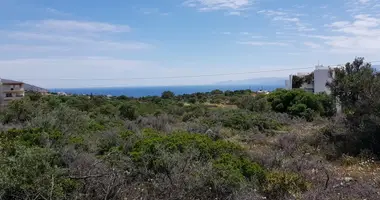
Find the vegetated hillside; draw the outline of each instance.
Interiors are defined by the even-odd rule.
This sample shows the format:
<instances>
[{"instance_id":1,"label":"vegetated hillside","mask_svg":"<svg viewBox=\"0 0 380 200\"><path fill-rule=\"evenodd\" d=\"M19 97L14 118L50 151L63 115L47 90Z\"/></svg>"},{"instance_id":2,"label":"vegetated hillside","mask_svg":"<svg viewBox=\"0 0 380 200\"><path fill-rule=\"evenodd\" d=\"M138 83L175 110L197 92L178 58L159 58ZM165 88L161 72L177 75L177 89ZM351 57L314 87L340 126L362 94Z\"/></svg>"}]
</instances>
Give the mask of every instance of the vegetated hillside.
<instances>
[{"instance_id":1,"label":"vegetated hillside","mask_svg":"<svg viewBox=\"0 0 380 200\"><path fill-rule=\"evenodd\" d=\"M161 97L128 98L124 96L109 98L101 96L42 96L37 93L31 93L22 100L13 102L1 115L0 154L0 199L240 199L308 199L379 199L380 168L377 162L379 152L379 104L380 78L359 59L343 68L336 69L337 79L330 85L334 96L323 94L316 95L299 90L288 91L280 89L268 95L253 96L249 90L223 92L218 90L207 93L199 93L176 96L170 91L164 92ZM334 98L339 96L345 112L340 117L335 116Z\"/></svg>"}]
</instances>

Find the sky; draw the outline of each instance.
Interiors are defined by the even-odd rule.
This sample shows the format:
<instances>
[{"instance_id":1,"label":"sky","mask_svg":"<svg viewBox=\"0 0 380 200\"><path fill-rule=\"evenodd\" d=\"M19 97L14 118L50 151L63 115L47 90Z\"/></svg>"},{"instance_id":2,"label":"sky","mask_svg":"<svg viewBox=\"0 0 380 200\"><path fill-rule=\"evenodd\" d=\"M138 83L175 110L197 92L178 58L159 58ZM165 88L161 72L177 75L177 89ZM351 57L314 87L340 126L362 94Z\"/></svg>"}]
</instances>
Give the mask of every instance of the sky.
<instances>
[{"instance_id":1,"label":"sky","mask_svg":"<svg viewBox=\"0 0 380 200\"><path fill-rule=\"evenodd\" d=\"M352 61L357 57L365 57L366 61L380 61L380 0L229 0L67 0L63 1L41 0L0 0L0 77L18 80L48 88L56 88L132 86L185 85L211 84L220 81L237 80L266 77L287 77L290 73L310 71L319 63L327 66L341 64ZM218 76L196 76L222 74Z\"/></svg>"}]
</instances>

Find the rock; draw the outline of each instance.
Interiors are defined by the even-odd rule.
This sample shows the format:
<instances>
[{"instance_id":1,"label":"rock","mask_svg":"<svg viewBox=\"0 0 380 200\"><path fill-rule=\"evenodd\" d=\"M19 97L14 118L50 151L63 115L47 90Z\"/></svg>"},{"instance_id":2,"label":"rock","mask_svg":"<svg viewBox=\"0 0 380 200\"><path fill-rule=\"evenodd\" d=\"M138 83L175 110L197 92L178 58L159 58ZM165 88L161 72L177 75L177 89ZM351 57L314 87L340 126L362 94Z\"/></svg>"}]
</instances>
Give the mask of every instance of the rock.
<instances>
[{"instance_id":1,"label":"rock","mask_svg":"<svg viewBox=\"0 0 380 200\"><path fill-rule=\"evenodd\" d=\"M350 182L354 180L352 177L345 177L342 179L346 182Z\"/></svg>"}]
</instances>

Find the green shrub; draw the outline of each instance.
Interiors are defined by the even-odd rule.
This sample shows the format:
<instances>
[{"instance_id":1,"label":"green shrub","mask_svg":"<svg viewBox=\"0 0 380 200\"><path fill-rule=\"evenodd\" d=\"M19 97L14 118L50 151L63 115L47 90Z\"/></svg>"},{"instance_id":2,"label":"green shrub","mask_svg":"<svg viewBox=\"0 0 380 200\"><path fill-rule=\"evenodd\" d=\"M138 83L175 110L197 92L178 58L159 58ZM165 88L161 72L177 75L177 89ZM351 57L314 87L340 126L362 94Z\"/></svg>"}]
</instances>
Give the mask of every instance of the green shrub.
<instances>
[{"instance_id":1,"label":"green shrub","mask_svg":"<svg viewBox=\"0 0 380 200\"><path fill-rule=\"evenodd\" d=\"M216 171L221 177L227 181L231 181L230 185L236 185L246 180L247 179L253 181L257 183L264 183L265 177L265 172L263 168L259 165L250 161L245 158L235 156L231 154L222 154L219 158L214 161L214 167Z\"/></svg>"},{"instance_id":2,"label":"green shrub","mask_svg":"<svg viewBox=\"0 0 380 200\"><path fill-rule=\"evenodd\" d=\"M281 199L287 196L298 197L309 188L309 183L308 183L300 176L296 174L288 172L273 171L266 174L266 183L263 189L267 196L271 199Z\"/></svg>"},{"instance_id":3,"label":"green shrub","mask_svg":"<svg viewBox=\"0 0 380 200\"><path fill-rule=\"evenodd\" d=\"M36 109L34 103L27 98L23 98L25 99L10 102L10 103L7 107L4 114L3 123L18 122L24 122L28 121L34 117Z\"/></svg>"},{"instance_id":4,"label":"green shrub","mask_svg":"<svg viewBox=\"0 0 380 200\"><path fill-rule=\"evenodd\" d=\"M166 99L171 99L175 97L175 94L173 92L169 91L164 91L161 96L161 98Z\"/></svg>"},{"instance_id":5,"label":"green shrub","mask_svg":"<svg viewBox=\"0 0 380 200\"><path fill-rule=\"evenodd\" d=\"M4 199L14 199L14 197L21 199L60 199L66 197L75 189L75 182L69 181L64 175L64 169L59 167L62 166L59 156L53 150L37 147L27 147L20 144L13 146L15 147L14 152L10 155L4 154L4 150L0 155L0 161L2 165L0 176L0 193ZM54 181L54 187L52 187L52 181Z\"/></svg>"},{"instance_id":6,"label":"green shrub","mask_svg":"<svg viewBox=\"0 0 380 200\"><path fill-rule=\"evenodd\" d=\"M273 119L267 118L261 114L238 110L233 110L231 111L223 112L222 115L217 118L213 119L211 123L216 125L217 121L221 121L223 125L223 126L234 129L239 130L244 130L257 129L261 131L268 130L277 130L281 129L281 124L276 121Z\"/></svg>"},{"instance_id":7,"label":"green shrub","mask_svg":"<svg viewBox=\"0 0 380 200\"><path fill-rule=\"evenodd\" d=\"M272 110L276 112L287 113L293 116L303 117L309 121L312 121L315 114L322 116L330 117L335 114L335 104L332 97L328 95L323 93L319 94L315 94L305 91L301 89L288 90L282 89L278 89L272 93L268 96L268 100L271 104Z\"/></svg>"},{"instance_id":8,"label":"green shrub","mask_svg":"<svg viewBox=\"0 0 380 200\"><path fill-rule=\"evenodd\" d=\"M122 104L119 108L119 110L118 108L121 117L127 119L131 120L135 120L136 119L138 115L135 107L129 104Z\"/></svg>"},{"instance_id":9,"label":"green shrub","mask_svg":"<svg viewBox=\"0 0 380 200\"><path fill-rule=\"evenodd\" d=\"M45 130L56 130L62 132L62 134L67 135L78 134L82 134L89 130L91 124L91 120L87 113L71 108L66 105L62 104L50 112L38 111L37 115L31 119L28 125L31 128L41 128Z\"/></svg>"},{"instance_id":10,"label":"green shrub","mask_svg":"<svg viewBox=\"0 0 380 200\"><path fill-rule=\"evenodd\" d=\"M97 108L95 111L96 112L103 115L112 116L117 116L118 114L118 108L114 106L111 104L107 104L103 105Z\"/></svg>"},{"instance_id":11,"label":"green shrub","mask_svg":"<svg viewBox=\"0 0 380 200\"><path fill-rule=\"evenodd\" d=\"M178 152L182 153L190 148L195 148L200 152L201 158L198 159L211 159L217 157L223 153L241 153L242 148L239 146L232 143L219 140L220 141L214 141L207 136L198 134L190 134L185 132L181 132L175 133L168 135L163 135L149 129L144 129L144 138L136 143L131 153L131 154L136 161L141 160L141 156L146 155L155 155L158 151L163 150L171 152Z\"/></svg>"},{"instance_id":12,"label":"green shrub","mask_svg":"<svg viewBox=\"0 0 380 200\"><path fill-rule=\"evenodd\" d=\"M246 109L255 112L262 112L269 111L270 109L270 105L265 95L251 96L251 95L249 96L245 96L239 99L239 101L237 104L238 107L242 109Z\"/></svg>"},{"instance_id":13,"label":"green shrub","mask_svg":"<svg viewBox=\"0 0 380 200\"><path fill-rule=\"evenodd\" d=\"M201 165L207 165L211 162L211 169L212 173L203 175L206 179L203 187L210 187L215 192L219 194L230 194L234 191L249 185L255 187L259 190L261 184L265 184L265 170L258 164L249 160L240 146L226 141L220 140L214 141L205 135L195 134L191 134L184 132L175 133L167 135L163 135L149 129L144 131L142 138L135 143L132 149L129 153L134 163L146 173L147 170L156 175L161 174L170 177L175 173L183 173L187 166L193 166L189 163L198 163ZM190 168L192 171L186 176L196 176L200 171ZM186 158L185 161L179 161L177 157ZM178 168L182 169L180 172L173 170Z\"/></svg>"}]
</instances>

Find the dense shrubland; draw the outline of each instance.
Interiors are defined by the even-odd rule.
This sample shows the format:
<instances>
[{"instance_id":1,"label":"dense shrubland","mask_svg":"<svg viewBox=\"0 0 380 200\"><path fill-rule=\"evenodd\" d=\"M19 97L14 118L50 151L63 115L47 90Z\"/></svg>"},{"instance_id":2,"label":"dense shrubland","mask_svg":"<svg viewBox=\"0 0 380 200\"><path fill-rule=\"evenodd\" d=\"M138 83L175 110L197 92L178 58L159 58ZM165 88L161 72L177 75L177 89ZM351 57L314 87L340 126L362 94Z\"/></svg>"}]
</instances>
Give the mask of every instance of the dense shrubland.
<instances>
[{"instance_id":1,"label":"dense shrubland","mask_svg":"<svg viewBox=\"0 0 380 200\"><path fill-rule=\"evenodd\" d=\"M225 91L216 90L206 93L175 95L169 91L164 92L161 97L153 96L140 98L92 96L44 96L32 93L22 100L13 102L1 113L0 154L0 199L275 199L379 199L380 176L377 170L376 158L379 153L379 86L377 73L359 59L335 71L337 79L330 84L332 95L320 94L315 95L299 90L277 90L268 95L254 95L251 90ZM336 115L335 97L339 97L344 113Z\"/></svg>"}]
</instances>

